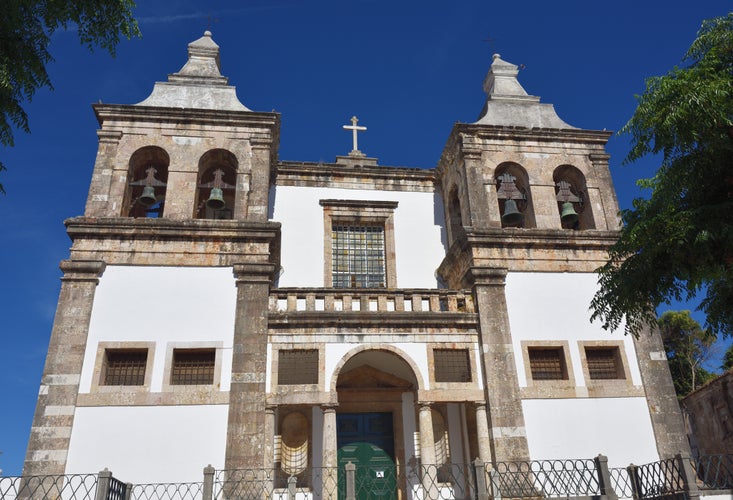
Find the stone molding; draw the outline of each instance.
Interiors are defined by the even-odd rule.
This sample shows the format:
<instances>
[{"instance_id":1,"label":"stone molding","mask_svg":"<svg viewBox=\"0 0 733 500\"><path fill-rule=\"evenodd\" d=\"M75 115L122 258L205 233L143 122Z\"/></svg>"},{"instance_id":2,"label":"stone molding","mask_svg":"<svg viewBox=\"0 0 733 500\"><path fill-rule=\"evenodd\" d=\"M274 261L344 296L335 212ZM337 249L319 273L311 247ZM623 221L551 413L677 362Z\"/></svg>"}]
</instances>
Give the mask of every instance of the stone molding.
<instances>
[{"instance_id":1,"label":"stone molding","mask_svg":"<svg viewBox=\"0 0 733 500\"><path fill-rule=\"evenodd\" d=\"M102 261L84 260L62 260L59 267L64 274L61 279L63 281L91 281L98 285L99 279L103 273L106 267L106 263Z\"/></svg>"},{"instance_id":2,"label":"stone molding","mask_svg":"<svg viewBox=\"0 0 733 500\"><path fill-rule=\"evenodd\" d=\"M374 328L384 330L384 328L405 328L409 329L442 328L476 329L477 325L477 315L473 313L427 312L390 312L360 311L339 311L335 312L315 311L284 312L270 312L268 316L270 330L276 330L282 328L317 328L323 330L334 327L347 329L364 328Z\"/></svg>"}]
</instances>

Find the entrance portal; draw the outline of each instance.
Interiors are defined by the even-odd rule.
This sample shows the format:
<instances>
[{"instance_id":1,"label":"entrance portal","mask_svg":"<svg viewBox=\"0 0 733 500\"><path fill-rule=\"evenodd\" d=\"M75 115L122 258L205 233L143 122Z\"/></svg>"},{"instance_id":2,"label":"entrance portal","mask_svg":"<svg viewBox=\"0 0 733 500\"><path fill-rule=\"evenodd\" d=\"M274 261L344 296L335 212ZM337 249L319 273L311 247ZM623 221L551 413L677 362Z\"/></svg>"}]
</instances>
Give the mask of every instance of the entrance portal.
<instances>
[{"instance_id":1,"label":"entrance portal","mask_svg":"<svg viewBox=\"0 0 733 500\"><path fill-rule=\"evenodd\" d=\"M395 463L393 421L393 416L391 412L383 413L347 413L337 414L337 435L339 478L339 492L345 492L346 484L343 470L348 461L356 466L355 479L355 490L356 498L365 500L373 498L388 500L396 499L397 473Z\"/></svg>"}]
</instances>

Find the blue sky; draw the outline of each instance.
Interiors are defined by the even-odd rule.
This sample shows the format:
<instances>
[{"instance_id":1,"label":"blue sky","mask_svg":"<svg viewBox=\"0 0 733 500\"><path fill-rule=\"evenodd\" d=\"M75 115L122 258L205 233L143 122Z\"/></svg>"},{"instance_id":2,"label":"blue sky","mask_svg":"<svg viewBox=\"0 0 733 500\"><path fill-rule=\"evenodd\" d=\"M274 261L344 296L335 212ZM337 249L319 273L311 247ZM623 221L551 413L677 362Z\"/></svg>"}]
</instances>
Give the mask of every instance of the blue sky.
<instances>
[{"instance_id":1,"label":"blue sky","mask_svg":"<svg viewBox=\"0 0 733 500\"><path fill-rule=\"evenodd\" d=\"M69 242L62 220L82 214L97 148L96 120L89 104L100 101L132 105L148 97L154 83L179 70L186 60L186 45L209 27L221 49L222 73L236 86L240 100L252 110L282 112L280 159L329 162L351 150L351 134L341 128L355 114L368 131L359 135L359 148L382 164L434 168L454 122L475 122L485 100L481 84L496 51L508 62L525 65L519 79L527 91L554 105L560 117L574 127L619 130L635 110L634 95L643 91L645 77L662 74L679 63L703 19L728 13L731 1L623 0L612 2L567 1L546 2L434 1L309 1L253 0L246 2L203 1L143 2L135 11L144 37L121 43L116 59L100 51L91 53L79 45L75 32L55 33L50 49L56 61L48 67L55 91L41 90L27 106L32 134L16 133L16 147L0 150L7 171L0 175L8 195L0 197L0 295L0 316L4 340L0 355L0 374L3 409L0 413L0 467L6 475L20 474L59 289L59 261L68 257ZM634 180L651 174L657 165L654 158L628 166L620 166L628 148L628 138L615 136L609 141L610 165L622 208L639 194Z\"/></svg>"}]
</instances>

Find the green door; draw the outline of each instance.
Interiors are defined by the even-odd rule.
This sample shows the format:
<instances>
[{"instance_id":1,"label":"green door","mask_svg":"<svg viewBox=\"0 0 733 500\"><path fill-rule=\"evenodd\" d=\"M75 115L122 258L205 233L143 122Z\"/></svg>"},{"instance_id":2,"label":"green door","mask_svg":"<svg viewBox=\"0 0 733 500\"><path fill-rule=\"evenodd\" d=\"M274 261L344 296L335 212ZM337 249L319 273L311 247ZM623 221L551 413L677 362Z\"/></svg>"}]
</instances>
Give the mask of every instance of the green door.
<instances>
[{"instance_id":1,"label":"green door","mask_svg":"<svg viewBox=\"0 0 733 500\"><path fill-rule=\"evenodd\" d=\"M356 414L337 414L337 433L339 476L339 497L344 499L346 490L344 467L349 461L356 466L355 481L356 498L360 500L376 499L391 500L396 499L396 470L394 458L394 440L392 418L392 413L358 413Z\"/></svg>"}]
</instances>

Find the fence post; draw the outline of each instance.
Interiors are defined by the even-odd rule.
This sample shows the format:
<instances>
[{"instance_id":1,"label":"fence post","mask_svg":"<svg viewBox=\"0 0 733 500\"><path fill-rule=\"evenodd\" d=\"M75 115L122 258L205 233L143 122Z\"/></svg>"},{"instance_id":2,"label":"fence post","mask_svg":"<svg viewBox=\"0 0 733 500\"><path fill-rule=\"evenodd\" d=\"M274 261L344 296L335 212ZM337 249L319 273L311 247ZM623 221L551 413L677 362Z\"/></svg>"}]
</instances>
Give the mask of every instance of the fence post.
<instances>
[{"instance_id":1,"label":"fence post","mask_svg":"<svg viewBox=\"0 0 733 500\"><path fill-rule=\"evenodd\" d=\"M640 479L638 475L637 467L632 462L626 469L631 483L633 499L638 500L643 497L642 487Z\"/></svg>"},{"instance_id":2,"label":"fence post","mask_svg":"<svg viewBox=\"0 0 733 500\"><path fill-rule=\"evenodd\" d=\"M107 500L109 492L110 485L110 481L112 477L112 472L105 468L104 470L99 472L98 475L97 488L96 493L95 500Z\"/></svg>"},{"instance_id":3,"label":"fence post","mask_svg":"<svg viewBox=\"0 0 733 500\"><path fill-rule=\"evenodd\" d=\"M296 496L297 488L297 478L294 476L290 476L288 479L288 500L295 500Z\"/></svg>"},{"instance_id":4,"label":"fence post","mask_svg":"<svg viewBox=\"0 0 733 500\"><path fill-rule=\"evenodd\" d=\"M134 486L133 483L125 483L125 493L124 500L131 500L132 498L132 491Z\"/></svg>"},{"instance_id":5,"label":"fence post","mask_svg":"<svg viewBox=\"0 0 733 500\"><path fill-rule=\"evenodd\" d=\"M215 469L209 464L208 466L204 467L203 472L204 477L203 480L202 495L203 500L213 500L213 490Z\"/></svg>"},{"instance_id":6,"label":"fence post","mask_svg":"<svg viewBox=\"0 0 733 500\"><path fill-rule=\"evenodd\" d=\"M619 498L613 488L610 475L610 471L608 467L608 458L600 453L598 456L594 458L595 463L598 476L598 480L600 489L600 495L614 499Z\"/></svg>"},{"instance_id":7,"label":"fence post","mask_svg":"<svg viewBox=\"0 0 733 500\"><path fill-rule=\"evenodd\" d=\"M346 491L345 500L355 500L355 474L356 466L349 461L345 466L346 486Z\"/></svg>"},{"instance_id":8,"label":"fence post","mask_svg":"<svg viewBox=\"0 0 733 500\"><path fill-rule=\"evenodd\" d=\"M675 459L677 460L683 484L684 490L690 500L696 499L700 497L700 491L697 484L695 471L693 469L691 463L691 457L688 455L681 452L675 455Z\"/></svg>"},{"instance_id":9,"label":"fence post","mask_svg":"<svg viewBox=\"0 0 733 500\"><path fill-rule=\"evenodd\" d=\"M477 500L488 500L489 497L487 481L486 480L486 471L484 462L481 461L480 458L475 458L477 459L473 462L475 478Z\"/></svg>"}]
</instances>

